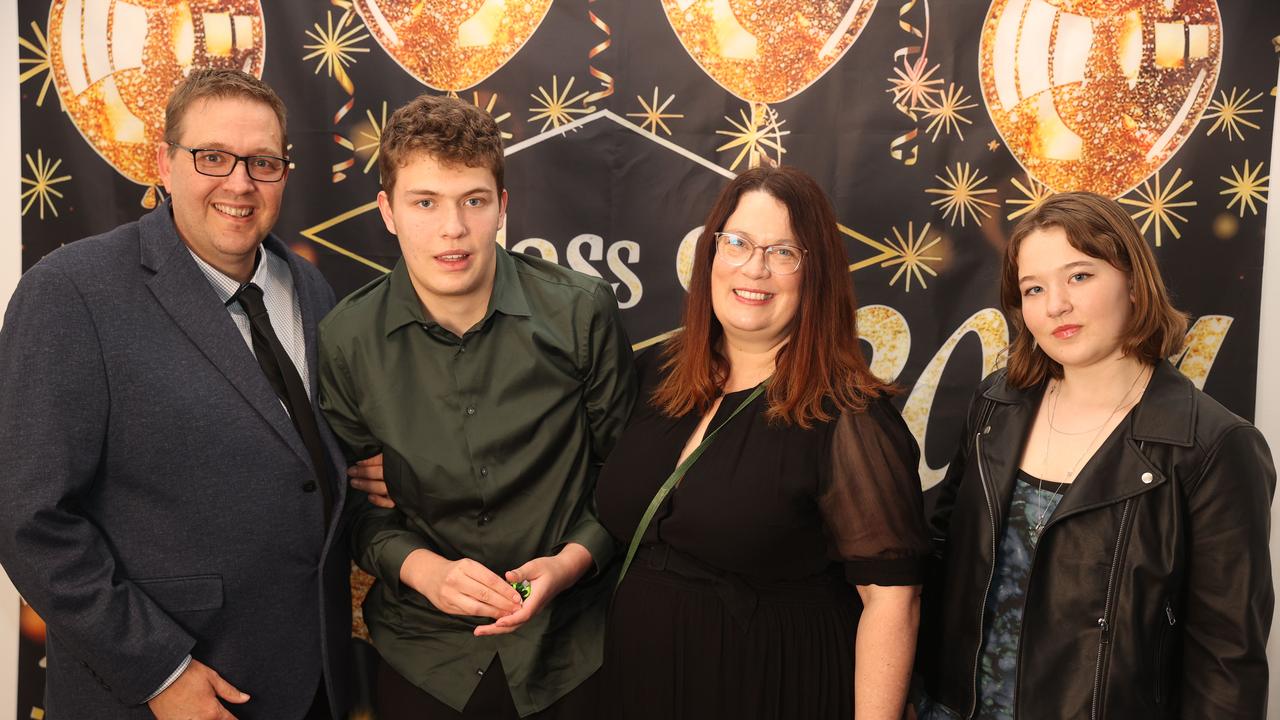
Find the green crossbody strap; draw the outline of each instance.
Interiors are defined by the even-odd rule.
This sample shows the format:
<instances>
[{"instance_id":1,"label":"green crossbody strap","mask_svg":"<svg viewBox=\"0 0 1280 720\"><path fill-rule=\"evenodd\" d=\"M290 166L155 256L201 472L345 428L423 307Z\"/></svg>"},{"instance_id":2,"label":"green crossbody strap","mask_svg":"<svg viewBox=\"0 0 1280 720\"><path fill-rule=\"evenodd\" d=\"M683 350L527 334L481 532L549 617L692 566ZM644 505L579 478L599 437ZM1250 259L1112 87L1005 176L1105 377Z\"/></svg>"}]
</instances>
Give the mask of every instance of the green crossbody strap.
<instances>
[{"instance_id":1,"label":"green crossbody strap","mask_svg":"<svg viewBox=\"0 0 1280 720\"><path fill-rule=\"evenodd\" d=\"M642 516L628 548L615 588L620 586L639 547L642 539L655 513L667 496L680 482L689 469L706 449L719 431L738 414L765 391L767 380L756 387L754 391L718 426L704 437L700 444L673 471L656 493Z\"/></svg>"}]
</instances>

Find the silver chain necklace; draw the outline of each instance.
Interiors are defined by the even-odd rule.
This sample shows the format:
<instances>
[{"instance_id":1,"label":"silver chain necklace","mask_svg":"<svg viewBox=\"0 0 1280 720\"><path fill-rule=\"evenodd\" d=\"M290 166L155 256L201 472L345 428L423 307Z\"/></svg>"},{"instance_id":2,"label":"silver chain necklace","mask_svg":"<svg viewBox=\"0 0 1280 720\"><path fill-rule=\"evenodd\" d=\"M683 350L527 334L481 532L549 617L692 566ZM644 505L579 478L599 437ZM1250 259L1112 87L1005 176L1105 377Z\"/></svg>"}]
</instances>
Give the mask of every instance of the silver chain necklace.
<instances>
[{"instance_id":1,"label":"silver chain necklace","mask_svg":"<svg viewBox=\"0 0 1280 720\"><path fill-rule=\"evenodd\" d=\"M1047 469L1053 433L1065 435L1082 435L1092 431L1094 435L1081 453L1067 470L1064 481L1071 482L1080 465L1098 440L1102 432L1120 409L1126 405L1130 394L1148 369L1142 366L1117 404L1103 422L1095 428L1078 432L1064 432L1057 430L1053 422L1060 393L1061 381L1055 381L1049 391L1050 395L1047 414L1049 431L1046 436L1044 456L1042 464ZM1037 492L1039 507L1035 525L1032 532L1034 538L1038 538L1047 521L1050 505L1043 493L1043 479L1037 479Z\"/></svg>"}]
</instances>

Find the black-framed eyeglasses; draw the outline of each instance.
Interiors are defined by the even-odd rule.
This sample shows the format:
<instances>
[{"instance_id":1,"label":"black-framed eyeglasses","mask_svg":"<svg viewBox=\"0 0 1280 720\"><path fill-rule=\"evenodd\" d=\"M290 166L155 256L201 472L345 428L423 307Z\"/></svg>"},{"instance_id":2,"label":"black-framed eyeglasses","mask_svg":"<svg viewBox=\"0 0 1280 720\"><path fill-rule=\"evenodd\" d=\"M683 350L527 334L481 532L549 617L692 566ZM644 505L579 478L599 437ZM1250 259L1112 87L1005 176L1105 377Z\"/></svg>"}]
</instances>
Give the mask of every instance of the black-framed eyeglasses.
<instances>
[{"instance_id":1,"label":"black-framed eyeglasses","mask_svg":"<svg viewBox=\"0 0 1280 720\"><path fill-rule=\"evenodd\" d=\"M290 163L288 158L266 155L240 156L225 150L187 147L174 142L166 142L170 146L189 152L192 156L195 169L200 174L216 177L226 177L233 173L236 165L243 161L250 179L262 182L277 182L283 179Z\"/></svg>"},{"instance_id":2,"label":"black-framed eyeglasses","mask_svg":"<svg viewBox=\"0 0 1280 720\"><path fill-rule=\"evenodd\" d=\"M797 246L788 244L758 245L737 234L725 232L714 233L716 240L716 254L731 266L738 267L747 264L758 249L763 251L765 267L772 273L780 275L788 275L797 271L803 258L807 251Z\"/></svg>"}]
</instances>

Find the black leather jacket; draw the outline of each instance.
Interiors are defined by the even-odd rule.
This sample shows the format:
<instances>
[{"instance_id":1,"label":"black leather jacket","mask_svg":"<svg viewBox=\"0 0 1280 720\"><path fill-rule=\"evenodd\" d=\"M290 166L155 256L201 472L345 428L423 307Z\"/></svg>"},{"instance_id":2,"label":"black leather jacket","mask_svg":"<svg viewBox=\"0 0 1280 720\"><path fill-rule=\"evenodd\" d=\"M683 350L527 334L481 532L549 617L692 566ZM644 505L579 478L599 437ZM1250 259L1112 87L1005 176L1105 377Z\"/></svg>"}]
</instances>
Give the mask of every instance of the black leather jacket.
<instances>
[{"instance_id":1,"label":"black leather jacket","mask_svg":"<svg viewBox=\"0 0 1280 720\"><path fill-rule=\"evenodd\" d=\"M1268 679L1266 646L1274 602L1268 540L1270 509L1277 475L1262 434L1200 391L1168 362L1158 364L1141 401L1119 427L1122 442L1106 442L1061 501L1043 532L1030 570L1018 662L1015 718L1019 720L1193 718L1200 719L1265 718ZM1020 390L1007 384L1001 370L983 381L971 405L961 449L945 477L931 529L943 565L926 593L921 659L929 696L969 718L975 709L976 664L983 639L984 605L1020 459L1043 389Z\"/></svg>"}]
</instances>

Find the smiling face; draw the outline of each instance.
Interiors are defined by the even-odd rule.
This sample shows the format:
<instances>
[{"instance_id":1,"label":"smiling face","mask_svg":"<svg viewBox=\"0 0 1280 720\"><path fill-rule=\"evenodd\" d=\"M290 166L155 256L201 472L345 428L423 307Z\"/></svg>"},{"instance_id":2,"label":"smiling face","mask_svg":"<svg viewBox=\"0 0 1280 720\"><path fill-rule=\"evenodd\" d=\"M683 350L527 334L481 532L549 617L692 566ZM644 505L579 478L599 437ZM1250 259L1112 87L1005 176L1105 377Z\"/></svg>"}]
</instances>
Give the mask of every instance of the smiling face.
<instances>
[{"instance_id":1,"label":"smiling face","mask_svg":"<svg viewBox=\"0 0 1280 720\"><path fill-rule=\"evenodd\" d=\"M384 191L378 195L378 204L388 231L397 236L412 282L422 303L434 314L433 305L471 301L487 304L493 286L496 257L496 237L505 220L506 191L499 192L493 172L486 168L441 163L429 153L416 152L398 169L391 195Z\"/></svg>"},{"instance_id":2,"label":"smiling face","mask_svg":"<svg viewBox=\"0 0 1280 720\"><path fill-rule=\"evenodd\" d=\"M734 267L719 254L713 259L711 273L711 300L714 313L730 342L767 347L775 346L790 333L800 302L800 292L804 266L794 273L786 275L773 274L766 266L763 247L776 244L802 245L793 233L787 208L783 203L763 191L754 190L742 194L733 213L726 220L722 231L740 236L760 247L744 265Z\"/></svg>"},{"instance_id":3,"label":"smiling face","mask_svg":"<svg viewBox=\"0 0 1280 720\"><path fill-rule=\"evenodd\" d=\"M174 220L180 237L195 254L227 275L243 282L249 279L258 247L278 218L285 182L260 182L250 178L243 163L238 161L229 177L213 177L197 173L190 152L161 144L157 152L158 171L162 182L170 196ZM242 156L261 155L284 156L283 132L275 112L266 103L239 97L208 97L195 101L183 115L179 144L191 148L224 150Z\"/></svg>"},{"instance_id":4,"label":"smiling face","mask_svg":"<svg viewBox=\"0 0 1280 720\"><path fill-rule=\"evenodd\" d=\"M1064 230L1056 225L1036 230L1026 236L1018 250L1017 267L1024 323L1038 344L1048 356L1065 368L1081 368L1118 357L1122 353L1121 344L1133 310L1133 304L1128 279L1124 273L1105 261L1085 254L1071 245Z\"/></svg>"}]
</instances>

